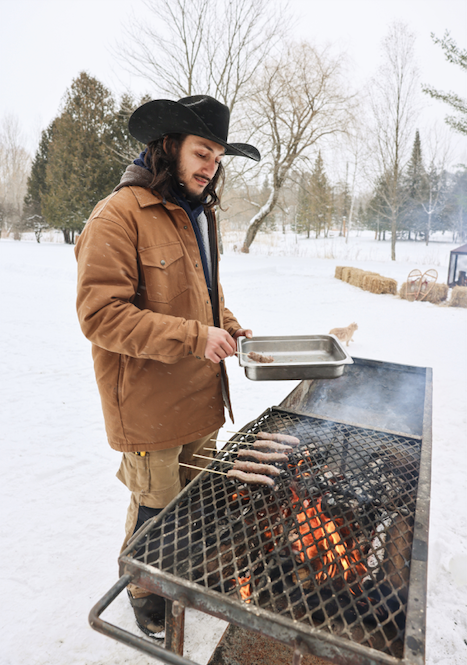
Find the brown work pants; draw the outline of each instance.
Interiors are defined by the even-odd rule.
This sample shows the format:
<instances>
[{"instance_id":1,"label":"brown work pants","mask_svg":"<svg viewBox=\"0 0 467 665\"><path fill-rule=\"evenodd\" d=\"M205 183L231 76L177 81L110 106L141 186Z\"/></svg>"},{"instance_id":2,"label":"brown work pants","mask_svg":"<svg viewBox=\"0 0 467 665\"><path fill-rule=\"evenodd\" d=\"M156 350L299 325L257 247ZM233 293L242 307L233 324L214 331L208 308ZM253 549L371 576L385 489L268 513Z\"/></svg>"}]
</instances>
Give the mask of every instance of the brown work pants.
<instances>
[{"instance_id":1,"label":"brown work pants","mask_svg":"<svg viewBox=\"0 0 467 665\"><path fill-rule=\"evenodd\" d=\"M131 492L130 504L128 509L125 527L125 537L121 550L125 549L129 540L133 534L138 518L139 505L153 508L164 508L176 497L184 486L200 473L196 470L180 466L179 462L204 468L210 461L192 456L198 454L212 457L213 453L203 448L215 448L215 442L209 439L216 439L218 430L209 435L185 445L159 451L152 451L143 456L132 453L124 453L117 477ZM148 591L131 584L127 587L134 597L142 597L150 595Z\"/></svg>"}]
</instances>

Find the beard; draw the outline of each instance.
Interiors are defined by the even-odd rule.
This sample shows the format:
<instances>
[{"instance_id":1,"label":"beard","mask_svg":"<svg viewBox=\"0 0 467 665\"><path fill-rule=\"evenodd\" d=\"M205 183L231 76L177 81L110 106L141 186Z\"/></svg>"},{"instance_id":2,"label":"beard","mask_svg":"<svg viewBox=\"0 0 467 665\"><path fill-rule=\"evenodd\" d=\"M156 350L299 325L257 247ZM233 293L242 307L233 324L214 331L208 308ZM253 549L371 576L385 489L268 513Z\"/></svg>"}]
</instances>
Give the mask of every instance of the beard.
<instances>
[{"instance_id":1,"label":"beard","mask_svg":"<svg viewBox=\"0 0 467 665\"><path fill-rule=\"evenodd\" d=\"M206 181L206 187L200 192L197 190L193 190L187 183L187 174L181 167L180 160L178 156L175 169L174 180L180 191L190 203L201 203L205 201L207 195L206 191L211 181Z\"/></svg>"}]
</instances>

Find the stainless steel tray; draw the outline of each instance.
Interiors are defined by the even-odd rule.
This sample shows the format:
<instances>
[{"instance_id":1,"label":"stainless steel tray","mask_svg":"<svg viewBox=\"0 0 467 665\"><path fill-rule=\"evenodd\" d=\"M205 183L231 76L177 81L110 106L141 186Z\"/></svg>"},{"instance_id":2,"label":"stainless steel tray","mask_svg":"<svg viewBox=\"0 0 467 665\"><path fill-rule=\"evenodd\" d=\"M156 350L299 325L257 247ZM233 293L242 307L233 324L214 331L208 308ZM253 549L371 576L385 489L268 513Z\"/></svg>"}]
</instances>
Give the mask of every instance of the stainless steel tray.
<instances>
[{"instance_id":1,"label":"stainless steel tray","mask_svg":"<svg viewBox=\"0 0 467 665\"><path fill-rule=\"evenodd\" d=\"M247 378L254 380L292 380L337 378L343 374L346 365L354 362L335 336L322 334L322 335L269 337L255 337L251 339L240 337L237 344L239 354L239 365L244 367ZM275 361L267 364L255 362L246 356L252 351L272 356Z\"/></svg>"}]
</instances>

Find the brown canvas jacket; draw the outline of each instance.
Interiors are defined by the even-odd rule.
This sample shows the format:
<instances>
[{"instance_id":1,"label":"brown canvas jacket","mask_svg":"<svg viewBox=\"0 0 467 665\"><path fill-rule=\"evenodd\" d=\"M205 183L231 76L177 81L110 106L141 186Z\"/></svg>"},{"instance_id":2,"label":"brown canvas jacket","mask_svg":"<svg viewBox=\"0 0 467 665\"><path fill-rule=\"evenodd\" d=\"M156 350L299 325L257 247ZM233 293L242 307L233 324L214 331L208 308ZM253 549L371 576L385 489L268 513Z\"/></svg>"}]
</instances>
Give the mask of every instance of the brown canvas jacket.
<instances>
[{"instance_id":1,"label":"brown canvas jacket","mask_svg":"<svg viewBox=\"0 0 467 665\"><path fill-rule=\"evenodd\" d=\"M121 451L147 451L170 448L196 440L218 429L225 421L221 382L225 369L204 358L208 326L214 325L212 309L195 234L187 214L177 205L162 201L161 197L146 187L125 186L97 204L77 243L75 252L78 263L78 287L77 308L81 329L91 342L96 376L101 398L108 440L112 448ZM233 335L241 326L224 304L222 288L217 281L218 306L220 325ZM213 271L218 274L217 259Z\"/></svg>"}]
</instances>

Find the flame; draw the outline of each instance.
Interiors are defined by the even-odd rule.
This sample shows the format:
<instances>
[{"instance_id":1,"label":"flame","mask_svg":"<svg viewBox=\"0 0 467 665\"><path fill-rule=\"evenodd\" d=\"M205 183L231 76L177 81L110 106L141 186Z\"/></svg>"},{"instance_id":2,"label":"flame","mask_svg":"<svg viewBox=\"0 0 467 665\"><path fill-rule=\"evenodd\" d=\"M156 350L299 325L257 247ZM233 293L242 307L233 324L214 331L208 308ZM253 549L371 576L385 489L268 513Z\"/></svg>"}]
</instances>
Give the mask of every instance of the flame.
<instances>
[{"instance_id":1,"label":"flame","mask_svg":"<svg viewBox=\"0 0 467 665\"><path fill-rule=\"evenodd\" d=\"M247 603L251 603L251 584L249 583L252 575L248 574L247 575L238 577L238 582L240 585L239 589L241 598Z\"/></svg>"},{"instance_id":2,"label":"flame","mask_svg":"<svg viewBox=\"0 0 467 665\"><path fill-rule=\"evenodd\" d=\"M321 512L321 498L318 498L316 507L312 506L310 500L306 499L303 502L304 511L297 514L296 518L300 526L298 530L300 535L292 544L293 551L299 555L301 561L305 562L306 558L313 562L313 568L317 571L314 578L320 583L336 576L342 568L345 581L351 581L355 576L355 571L361 575L365 575L367 570L364 564L360 562L361 555L359 551L355 549L349 551L337 528L343 525L344 520L340 518L330 519ZM298 502L298 497L292 488L292 493Z\"/></svg>"}]
</instances>

